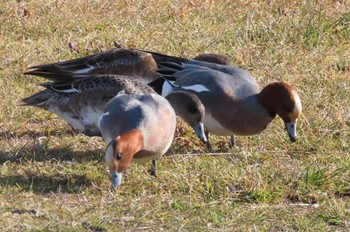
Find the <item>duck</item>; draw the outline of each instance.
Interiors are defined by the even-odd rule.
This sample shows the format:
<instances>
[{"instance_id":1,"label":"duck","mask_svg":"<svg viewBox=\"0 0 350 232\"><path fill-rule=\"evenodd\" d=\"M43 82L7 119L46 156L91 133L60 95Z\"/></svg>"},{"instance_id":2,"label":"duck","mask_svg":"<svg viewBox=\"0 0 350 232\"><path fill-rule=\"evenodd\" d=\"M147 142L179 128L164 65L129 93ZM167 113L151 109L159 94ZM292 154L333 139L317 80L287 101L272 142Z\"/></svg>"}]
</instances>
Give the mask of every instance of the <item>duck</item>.
<instances>
[{"instance_id":1,"label":"duck","mask_svg":"<svg viewBox=\"0 0 350 232\"><path fill-rule=\"evenodd\" d=\"M143 51L150 53L157 62L159 74L167 81L162 81L158 85L158 92L162 92L162 96L166 96L173 91L188 91L197 95L204 106L206 111L204 122L207 141L207 146L209 150L213 150L209 140L209 133L220 136L230 136L231 146L235 143L235 135L246 136L258 134L265 130L277 115L284 121L288 136L291 142L296 142L298 137L297 135L296 122L302 113L302 105L300 97L298 93L290 84L283 82L277 82L271 83L261 89L256 80L249 72L240 68L231 65L227 56L223 56L216 54L201 54L192 59L187 59L171 56L149 51Z\"/></svg>"},{"instance_id":2,"label":"duck","mask_svg":"<svg viewBox=\"0 0 350 232\"><path fill-rule=\"evenodd\" d=\"M134 94L142 94L149 93L156 94L155 90L149 85L143 82L125 75L101 74L85 74L81 75L74 75L69 78L59 82L52 81L41 84L45 89L21 100L24 106L34 106L56 114L67 122L72 126L88 136L102 136L98 125L98 121L107 102L119 93ZM207 139L204 131L204 122L205 108L199 99L195 94L183 91L175 91L166 97L176 112L184 121L192 127L200 140L206 143Z\"/></svg>"},{"instance_id":3,"label":"duck","mask_svg":"<svg viewBox=\"0 0 350 232\"><path fill-rule=\"evenodd\" d=\"M183 58L164 56L158 53L150 52L154 58L159 59L165 58L168 60L160 62L158 71L167 81L163 82L162 91L162 96L166 96L173 91L188 91L197 95L205 108L205 113L204 124L209 146L209 133L220 136L237 135L246 136L258 134L265 130L277 115L283 120L291 143L298 139L296 127L297 119L302 115L302 105L300 97L297 91L290 84L283 82L275 82L267 84L264 88L260 88L256 80L248 71L229 65L225 65L195 60L187 60L183 61Z\"/></svg>"},{"instance_id":4,"label":"duck","mask_svg":"<svg viewBox=\"0 0 350 232\"><path fill-rule=\"evenodd\" d=\"M123 172L127 169L131 162L139 163L152 161L152 169L156 159L163 155L168 149L172 142L176 125L176 115L174 110L168 101L161 96L155 93L133 94L126 94L122 92L108 101L104 108L103 112L99 119L98 124L104 141L108 144L105 153L105 160L110 172L112 184L112 189L121 186Z\"/></svg>"}]
</instances>

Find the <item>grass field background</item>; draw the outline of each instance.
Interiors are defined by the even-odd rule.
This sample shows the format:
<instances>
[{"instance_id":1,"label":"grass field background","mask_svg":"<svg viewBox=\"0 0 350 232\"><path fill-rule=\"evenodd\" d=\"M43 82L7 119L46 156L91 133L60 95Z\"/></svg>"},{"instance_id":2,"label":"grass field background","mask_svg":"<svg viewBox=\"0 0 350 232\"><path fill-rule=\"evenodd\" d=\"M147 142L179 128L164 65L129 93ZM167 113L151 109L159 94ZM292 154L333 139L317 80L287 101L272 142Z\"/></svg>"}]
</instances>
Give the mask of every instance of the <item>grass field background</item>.
<instances>
[{"instance_id":1,"label":"grass field background","mask_svg":"<svg viewBox=\"0 0 350 232\"><path fill-rule=\"evenodd\" d=\"M0 231L124 231L169 230L212 231L347 231L350 226L350 42L350 1L216 1L212 0L172 1L131 1L62 1L37 0L17 1L0 1ZM278 118L260 135L236 138L237 146L229 150L228 138L211 136L214 147L224 154L210 154L192 132L181 122L168 155L159 160L158 179L151 178L147 173L150 164L131 165L119 191L111 191L108 171L104 162L104 150L106 146L101 138L89 138L79 133L58 117L42 110L20 106L21 99L40 90L39 84L43 79L21 75L32 65L61 61L111 49L119 45L155 51L172 55L190 57L206 52L226 54L234 65L249 70L262 86L275 81L285 81L294 86L300 94L303 102L303 114L298 124L299 140L293 144L289 142L282 120Z\"/></svg>"}]
</instances>

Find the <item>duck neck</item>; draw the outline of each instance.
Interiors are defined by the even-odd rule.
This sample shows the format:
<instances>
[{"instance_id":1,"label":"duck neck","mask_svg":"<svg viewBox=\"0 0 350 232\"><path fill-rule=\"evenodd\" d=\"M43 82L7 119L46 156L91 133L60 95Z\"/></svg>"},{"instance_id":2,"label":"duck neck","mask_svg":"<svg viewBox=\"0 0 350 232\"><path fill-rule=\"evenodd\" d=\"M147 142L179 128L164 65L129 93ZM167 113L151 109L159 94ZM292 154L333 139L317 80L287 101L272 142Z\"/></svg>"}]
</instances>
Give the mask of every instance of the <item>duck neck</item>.
<instances>
[{"instance_id":1,"label":"duck neck","mask_svg":"<svg viewBox=\"0 0 350 232\"><path fill-rule=\"evenodd\" d=\"M173 108L176 114L176 115L180 116L183 120L191 126L196 123L191 121L193 121L190 116L196 114L200 115L200 111L202 110L204 114L204 107L203 105L203 109L201 109L201 103L199 101L198 96L197 98L194 94L187 92L179 91L171 92L171 93L165 97L169 102ZM198 102L195 100L198 99Z\"/></svg>"},{"instance_id":2,"label":"duck neck","mask_svg":"<svg viewBox=\"0 0 350 232\"><path fill-rule=\"evenodd\" d=\"M182 102L181 96L178 93L174 92L173 92L165 97L169 102L170 104L173 108L176 114L177 115L181 117L183 116L181 101Z\"/></svg>"},{"instance_id":3,"label":"duck neck","mask_svg":"<svg viewBox=\"0 0 350 232\"><path fill-rule=\"evenodd\" d=\"M276 114L275 105L277 104L275 103L278 99L278 96L275 95L273 89L271 89L269 85L262 89L261 92L256 95L256 98L257 100L263 108L265 108L269 115L273 118L275 118Z\"/></svg>"}]
</instances>

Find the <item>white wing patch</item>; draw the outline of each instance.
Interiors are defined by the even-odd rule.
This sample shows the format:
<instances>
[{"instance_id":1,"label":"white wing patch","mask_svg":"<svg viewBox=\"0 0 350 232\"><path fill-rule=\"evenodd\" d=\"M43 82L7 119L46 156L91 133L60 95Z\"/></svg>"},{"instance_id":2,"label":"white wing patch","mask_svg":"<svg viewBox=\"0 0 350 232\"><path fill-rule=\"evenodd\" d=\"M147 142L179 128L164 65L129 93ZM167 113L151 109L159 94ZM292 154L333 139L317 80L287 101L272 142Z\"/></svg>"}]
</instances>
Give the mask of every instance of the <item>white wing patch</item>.
<instances>
[{"instance_id":1,"label":"white wing patch","mask_svg":"<svg viewBox=\"0 0 350 232\"><path fill-rule=\"evenodd\" d=\"M184 90L191 90L198 93L203 92L210 92L210 90L205 86L201 84L196 84L188 86L175 85L173 82L169 81L165 81L163 85L162 92L162 96L164 97L168 95L173 91L174 87L176 87L180 88Z\"/></svg>"},{"instance_id":2,"label":"white wing patch","mask_svg":"<svg viewBox=\"0 0 350 232\"><path fill-rule=\"evenodd\" d=\"M181 87L183 89L187 90L191 90L197 92L197 93L204 92L210 92L210 90L203 85L199 84L194 84L196 85L188 86L178 86Z\"/></svg>"}]
</instances>

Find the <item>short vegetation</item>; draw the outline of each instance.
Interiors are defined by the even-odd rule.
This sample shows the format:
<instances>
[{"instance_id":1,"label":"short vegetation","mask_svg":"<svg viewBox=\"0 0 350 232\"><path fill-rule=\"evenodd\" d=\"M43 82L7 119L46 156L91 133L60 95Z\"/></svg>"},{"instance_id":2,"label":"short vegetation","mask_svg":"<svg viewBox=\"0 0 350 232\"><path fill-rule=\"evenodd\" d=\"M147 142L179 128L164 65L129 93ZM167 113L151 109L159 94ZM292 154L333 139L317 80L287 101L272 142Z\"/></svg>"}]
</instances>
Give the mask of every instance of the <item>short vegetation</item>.
<instances>
[{"instance_id":1,"label":"short vegetation","mask_svg":"<svg viewBox=\"0 0 350 232\"><path fill-rule=\"evenodd\" d=\"M122 0L112 1L74 1L29 0L25 1L3 0L0 6L0 231L147 231L151 230L192 231L347 231L350 226L350 48L350 6L348 1L337 0L329 1L216 1L212 0L144 1ZM278 118L260 135L236 138L236 146L230 149L228 137L211 137L216 152L210 153L186 125L180 121L171 149L158 162L158 179L146 174L150 164L131 166L119 190L111 191L108 171L104 161L105 144L102 139L84 136L55 115L36 108L21 106L21 99L40 90L39 84L43 79L21 75L30 66L80 57L121 46L132 47L185 57L192 57L200 53L216 53L228 55L232 64L250 71L262 86L273 81L285 81L294 86L300 94L303 102L303 114L298 124L299 140L293 144L289 142L282 120Z\"/></svg>"}]
</instances>

